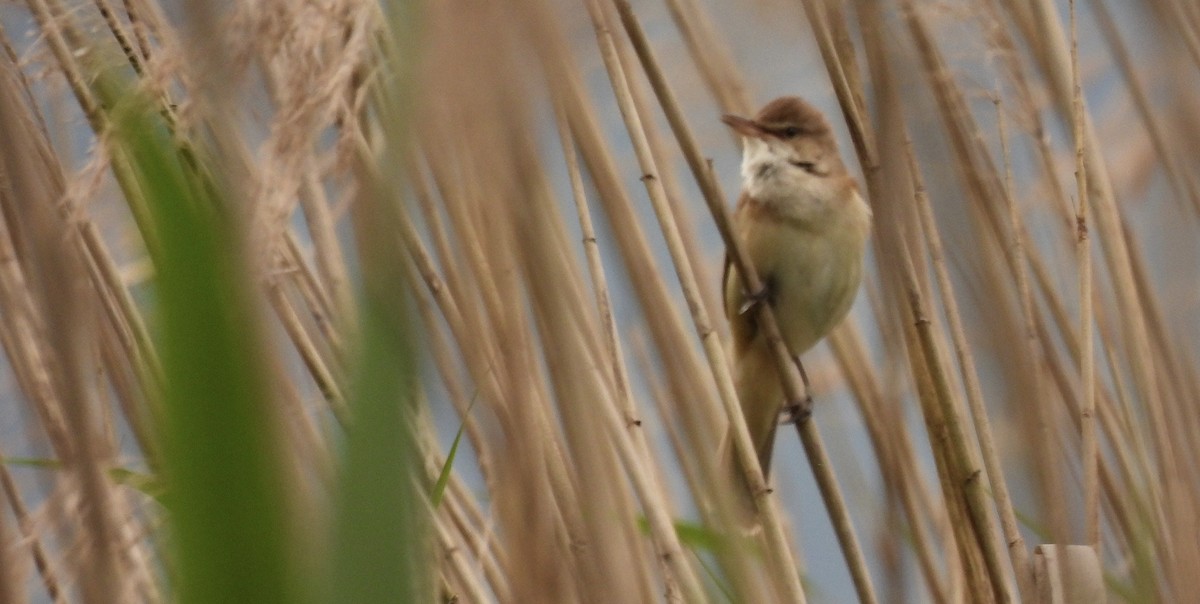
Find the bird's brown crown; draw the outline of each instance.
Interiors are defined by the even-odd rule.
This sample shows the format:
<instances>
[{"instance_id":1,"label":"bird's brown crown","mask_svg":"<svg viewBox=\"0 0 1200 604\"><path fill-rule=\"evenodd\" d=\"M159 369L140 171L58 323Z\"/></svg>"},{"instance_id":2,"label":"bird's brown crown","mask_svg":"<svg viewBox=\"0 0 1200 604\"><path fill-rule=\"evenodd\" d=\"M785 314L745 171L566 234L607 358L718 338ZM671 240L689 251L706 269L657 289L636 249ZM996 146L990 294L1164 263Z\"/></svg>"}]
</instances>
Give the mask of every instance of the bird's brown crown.
<instances>
[{"instance_id":1,"label":"bird's brown crown","mask_svg":"<svg viewBox=\"0 0 1200 604\"><path fill-rule=\"evenodd\" d=\"M832 134L829 124L820 111L799 97L791 96L785 96L776 99L764 106L755 117L754 121L765 129L773 131L783 129L790 126L798 128L800 134L815 137L826 137Z\"/></svg>"}]
</instances>

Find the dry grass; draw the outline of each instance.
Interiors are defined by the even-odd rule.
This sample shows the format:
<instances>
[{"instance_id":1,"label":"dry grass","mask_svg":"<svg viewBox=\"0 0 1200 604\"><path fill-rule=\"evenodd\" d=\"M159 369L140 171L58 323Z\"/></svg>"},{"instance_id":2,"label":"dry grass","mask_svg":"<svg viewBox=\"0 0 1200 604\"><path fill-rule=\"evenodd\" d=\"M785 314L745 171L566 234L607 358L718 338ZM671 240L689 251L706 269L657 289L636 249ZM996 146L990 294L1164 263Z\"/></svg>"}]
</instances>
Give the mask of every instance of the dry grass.
<instances>
[{"instance_id":1,"label":"dry grass","mask_svg":"<svg viewBox=\"0 0 1200 604\"><path fill-rule=\"evenodd\" d=\"M606 2L243 2L222 13L203 3L33 0L4 8L0 82L0 332L9 404L0 412L0 480L9 512L0 519L0 601L204 601L195 589L206 522L223 526L205 547L249 564L278 601L411 599L472 602L835 601L1036 602L1037 544L1087 544L1100 556L1109 601L1178 601L1200 591L1200 395L1197 268L1200 9L1185 0L1140 3L1022 1L746 3L740 23L718 21L727 4ZM808 362L817 408L759 500L764 530L749 537L731 528L731 488L716 470L716 446L736 412L717 286L738 151L715 118L721 112L750 113L770 88L755 71L803 57L764 53L800 44L825 67L799 92L835 110L874 212L873 259L857 311ZM226 474L285 528L277 543L245 548L255 515L214 515L188 477ZM216 303L233 347L181 349L177 326L211 320L187 314L188 292ZM196 439L184 419L207 422L203 374L241 358L246 388L226 387L232 406ZM187 230L172 232L170 208L221 228L195 231L220 265L207 272L171 263ZM157 195L153 143L182 175L177 195ZM113 91L115 81L139 91L136 104ZM786 373L794 397L803 391L795 370ZM188 375L202 382L189 394L178 389Z\"/></svg>"}]
</instances>

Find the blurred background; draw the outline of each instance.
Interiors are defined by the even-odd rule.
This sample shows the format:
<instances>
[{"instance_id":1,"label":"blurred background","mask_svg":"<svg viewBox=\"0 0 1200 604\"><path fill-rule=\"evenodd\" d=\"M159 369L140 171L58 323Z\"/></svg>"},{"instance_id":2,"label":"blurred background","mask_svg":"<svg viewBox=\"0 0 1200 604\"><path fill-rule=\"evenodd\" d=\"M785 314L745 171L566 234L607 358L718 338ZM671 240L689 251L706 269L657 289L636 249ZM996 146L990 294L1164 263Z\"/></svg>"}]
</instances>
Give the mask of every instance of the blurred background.
<instances>
[{"instance_id":1,"label":"blurred background","mask_svg":"<svg viewBox=\"0 0 1200 604\"><path fill-rule=\"evenodd\" d=\"M1184 0L847 1L481 2L34 0L1 4L0 135L0 452L5 511L0 517L0 602L397 601L1038 602L1049 578L1038 545L1087 545L1080 582L1103 585L1107 601L1184 601L1199 590L1200 381L1195 365L1200 337L1200 182L1200 8ZM718 117L750 114L780 95L800 95L829 116L845 159L875 215L866 276L850 318L803 359L816 401L812 423L781 427L757 531L740 529L715 455L734 409L720 283L726 247L721 228L739 192L740 143Z\"/></svg>"}]
</instances>

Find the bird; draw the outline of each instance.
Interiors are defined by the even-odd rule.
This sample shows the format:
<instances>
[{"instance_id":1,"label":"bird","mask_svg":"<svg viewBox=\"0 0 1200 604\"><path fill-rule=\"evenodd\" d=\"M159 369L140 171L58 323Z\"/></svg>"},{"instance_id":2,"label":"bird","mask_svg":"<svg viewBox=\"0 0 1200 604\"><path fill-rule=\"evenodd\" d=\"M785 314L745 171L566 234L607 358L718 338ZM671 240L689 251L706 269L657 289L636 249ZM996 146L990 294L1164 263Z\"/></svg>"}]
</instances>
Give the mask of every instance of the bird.
<instances>
[{"instance_id":1,"label":"bird","mask_svg":"<svg viewBox=\"0 0 1200 604\"><path fill-rule=\"evenodd\" d=\"M726 113L720 119L742 138L741 189L731 227L764 287L760 292L746 292L736 268L726 253L723 287L725 313L730 323L734 386L765 479L769 474L776 430L785 405L782 381L770 346L760 328L753 307L762 302L771 305L783 340L796 361L847 316L860 286L872 214L841 158L831 125L820 111L798 96L784 96L767 103L752 119ZM731 434L727 434L720 448L725 464L744 485L744 474L733 450Z\"/></svg>"}]
</instances>

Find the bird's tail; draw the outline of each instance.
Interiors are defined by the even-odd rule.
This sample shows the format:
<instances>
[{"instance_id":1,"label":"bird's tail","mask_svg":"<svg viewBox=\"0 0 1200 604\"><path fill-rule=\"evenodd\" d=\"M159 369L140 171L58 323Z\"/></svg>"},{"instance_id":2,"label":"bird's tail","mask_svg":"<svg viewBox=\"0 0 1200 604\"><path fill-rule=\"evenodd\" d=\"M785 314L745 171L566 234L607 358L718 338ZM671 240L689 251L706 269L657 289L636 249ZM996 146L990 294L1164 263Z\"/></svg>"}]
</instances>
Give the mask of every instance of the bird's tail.
<instances>
[{"instance_id":1,"label":"bird's tail","mask_svg":"<svg viewBox=\"0 0 1200 604\"><path fill-rule=\"evenodd\" d=\"M774 358L764 346L752 346L737 353L734 371L735 386L742 410L764 477L768 477L778 419L783 400L783 393ZM741 518L741 524L750 524L756 517L755 494L745 478L745 474L732 442L731 429L726 435L720 448L720 460L722 472L737 493L737 513Z\"/></svg>"}]
</instances>

